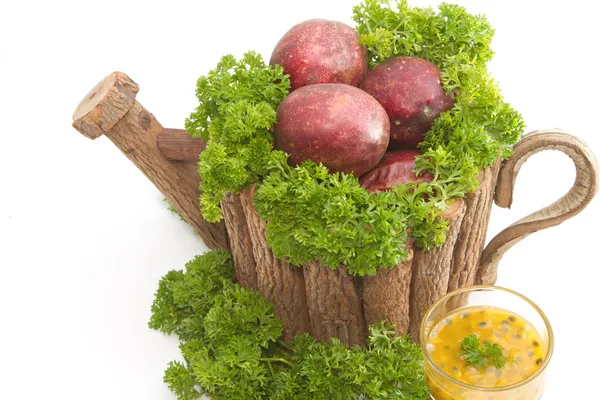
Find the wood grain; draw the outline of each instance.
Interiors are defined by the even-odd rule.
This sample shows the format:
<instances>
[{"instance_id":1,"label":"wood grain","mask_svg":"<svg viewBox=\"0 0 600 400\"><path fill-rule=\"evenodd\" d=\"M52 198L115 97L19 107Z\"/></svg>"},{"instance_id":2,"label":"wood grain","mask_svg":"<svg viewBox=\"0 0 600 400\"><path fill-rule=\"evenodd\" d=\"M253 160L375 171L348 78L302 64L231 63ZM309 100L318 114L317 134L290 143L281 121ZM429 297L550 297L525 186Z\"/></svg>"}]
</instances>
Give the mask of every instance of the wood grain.
<instances>
[{"instance_id":1,"label":"wood grain","mask_svg":"<svg viewBox=\"0 0 600 400\"><path fill-rule=\"evenodd\" d=\"M254 208L253 201L255 186L241 193L241 200L247 222L255 260L257 281L257 289L267 301L274 305L275 313L284 323L284 332L283 337L286 341L290 340L295 336L309 331L309 326L305 282L302 268L288 264L288 263L275 257L267 244L266 233L266 225Z\"/></svg>"},{"instance_id":2,"label":"wood grain","mask_svg":"<svg viewBox=\"0 0 600 400\"><path fill-rule=\"evenodd\" d=\"M159 149L166 158L173 161L181 161L197 163L199 158L199 154L206 148L206 142L198 138L193 138L184 129L175 129L165 128L160 133L157 140Z\"/></svg>"},{"instance_id":3,"label":"wood grain","mask_svg":"<svg viewBox=\"0 0 600 400\"><path fill-rule=\"evenodd\" d=\"M466 210L455 246L452 262L452 268L448 284L448 291L474 284L480 261L481 254L485 242L497 177L500 166L500 158L495 164L480 171L478 178L479 188L475 191L468 194L465 200L466 204Z\"/></svg>"},{"instance_id":4,"label":"wood grain","mask_svg":"<svg viewBox=\"0 0 600 400\"><path fill-rule=\"evenodd\" d=\"M230 242L230 249L234 260L236 279L239 284L248 289L257 289L257 281L256 266L253 249L253 246L240 194L228 193L225 198L221 203L221 208L223 213L225 224ZM245 192L250 189L244 189Z\"/></svg>"},{"instance_id":5,"label":"wood grain","mask_svg":"<svg viewBox=\"0 0 600 400\"><path fill-rule=\"evenodd\" d=\"M366 324L371 325L386 320L392 323L396 326L396 332L399 334L407 333L409 328L409 311L411 282L413 258L413 250L410 248L407 260L403 263L390 269L378 269L376 276L366 276L362 278L362 291L363 307Z\"/></svg>"},{"instance_id":6,"label":"wood grain","mask_svg":"<svg viewBox=\"0 0 600 400\"><path fill-rule=\"evenodd\" d=\"M410 332L413 340L418 342L421 321L426 312L433 303L447 293L455 245L459 235L462 223L466 210L466 203L461 199L455 199L450 208L443 213L443 217L449 220L449 224L446 241L442 246L426 251L422 249L415 249L411 286L410 309Z\"/></svg>"},{"instance_id":7,"label":"wood grain","mask_svg":"<svg viewBox=\"0 0 600 400\"><path fill-rule=\"evenodd\" d=\"M337 336L340 341L349 345L365 345L367 330L362 305L359 281L348 275L345 266L340 266L335 270L320 264L317 260L304 265L307 300L311 335L317 340L325 341Z\"/></svg>"},{"instance_id":8,"label":"wood grain","mask_svg":"<svg viewBox=\"0 0 600 400\"><path fill-rule=\"evenodd\" d=\"M91 139L96 139L112 129L129 111L132 106L135 102L135 97L139 90L139 86L125 74L120 72L113 72L101 81L93 88L89 92L81 101L74 112L73 119L73 127L85 136Z\"/></svg>"}]
</instances>

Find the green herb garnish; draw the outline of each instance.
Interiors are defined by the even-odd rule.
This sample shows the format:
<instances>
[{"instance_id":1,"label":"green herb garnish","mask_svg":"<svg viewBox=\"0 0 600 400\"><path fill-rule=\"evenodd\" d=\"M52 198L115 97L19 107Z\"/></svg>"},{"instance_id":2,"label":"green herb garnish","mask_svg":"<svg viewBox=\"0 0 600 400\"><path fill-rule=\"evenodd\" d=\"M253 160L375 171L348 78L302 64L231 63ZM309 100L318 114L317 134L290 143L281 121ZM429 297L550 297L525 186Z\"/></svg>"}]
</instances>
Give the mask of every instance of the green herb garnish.
<instances>
[{"instance_id":1,"label":"green herb garnish","mask_svg":"<svg viewBox=\"0 0 600 400\"><path fill-rule=\"evenodd\" d=\"M484 15L470 15L464 7L452 4L442 3L437 13L431 8L410 7L406 0L400 0L395 3L388 0L367 0L355 7L353 17L363 42L367 47L370 66L374 67L389 58L396 56L415 56L428 60L440 68L443 85L448 92L454 91L458 92L453 109L442 114L436 121L424 141L419 147L425 158L440 147L463 162L473 163L478 169L491 165L497 158L500 150L505 159L510 156L512 147L519 140L524 128L524 123L520 114L504 102L497 84L491 77L485 65L494 55L490 45L495 32ZM476 179L476 174L471 176L461 174L461 180ZM452 164L444 162L443 166L452 168Z\"/></svg>"},{"instance_id":2,"label":"green herb garnish","mask_svg":"<svg viewBox=\"0 0 600 400\"><path fill-rule=\"evenodd\" d=\"M290 86L289 76L284 74L282 66L272 67L265 65L260 55L254 52L247 52L239 62L230 54L222 57L216 68L207 75L199 78L197 82L196 95L200 104L185 122L185 128L191 136L201 138L207 142L206 149L200 154L199 173L202 178L200 188L202 193L200 200L203 217L209 222L217 222L223 217L219 205L227 192L236 192L255 183L265 172L273 140L270 130L276 121L276 108L287 94Z\"/></svg>"},{"instance_id":3,"label":"green herb garnish","mask_svg":"<svg viewBox=\"0 0 600 400\"><path fill-rule=\"evenodd\" d=\"M468 334L461 342L461 347L462 357L470 364L478 368L484 367L488 365L492 365L499 369L503 368L506 362L501 346L496 343L485 342L481 347L478 337L474 334Z\"/></svg>"},{"instance_id":4,"label":"green herb garnish","mask_svg":"<svg viewBox=\"0 0 600 400\"><path fill-rule=\"evenodd\" d=\"M352 175L336 173L330 175L326 167L308 161L297 167L288 166L286 153L276 152L268 174L259 188L254 199L254 203L259 214L269 221L267 235L269 245L278 258L287 258L292 264L301 264L317 258L333 269L344 263L350 275L375 275L378 268L390 268L406 260L409 237L408 230L421 247L429 248L444 243L447 221L439 218L442 208L435 200L442 192L434 193L434 186L414 183L399 186L386 193L371 193L360 187L358 179ZM427 196L431 201L424 201Z\"/></svg>"},{"instance_id":5,"label":"green herb garnish","mask_svg":"<svg viewBox=\"0 0 600 400\"><path fill-rule=\"evenodd\" d=\"M299 335L289 344L281 342L282 323L274 314L272 306L266 302L258 292L245 289L234 282L232 255L225 250L215 250L198 257L186 264L186 271L171 271L161 280L152 309L150 327L166 333L176 333L179 337L184 362L172 361L165 372L164 381L180 400L196 400L204 393L215 399L240 400L258 399L271 400L340 399L392 399L425 400L430 396L424 374L424 361L419 347L410 341L408 336L397 336L391 324L383 323L370 326L366 347L349 348L335 339L325 343L318 343L308 335Z\"/></svg>"}]
</instances>

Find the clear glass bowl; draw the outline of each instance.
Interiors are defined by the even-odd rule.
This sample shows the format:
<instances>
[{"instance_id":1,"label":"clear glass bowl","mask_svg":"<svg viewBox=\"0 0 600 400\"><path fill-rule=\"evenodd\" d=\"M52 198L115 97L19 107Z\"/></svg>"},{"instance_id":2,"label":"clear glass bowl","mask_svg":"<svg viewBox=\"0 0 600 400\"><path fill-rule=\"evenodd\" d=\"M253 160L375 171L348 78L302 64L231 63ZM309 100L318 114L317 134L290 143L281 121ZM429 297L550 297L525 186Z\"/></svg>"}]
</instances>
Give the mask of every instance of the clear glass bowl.
<instances>
[{"instance_id":1,"label":"clear glass bowl","mask_svg":"<svg viewBox=\"0 0 600 400\"><path fill-rule=\"evenodd\" d=\"M433 304L424 316L420 330L420 343L424 353L426 378L431 389L432 399L440 400L536 400L541 398L545 389L546 368L552 356L554 341L552 329L548 320L539 307L529 299L518 293L508 289L494 286L472 286L450 292ZM472 386L461 382L448 375L435 365L430 356L427 346L429 336L438 323L447 316L462 308L479 306L498 307L515 313L527 320L540 333L545 356L542 364L533 375L522 381L512 385L494 388Z\"/></svg>"}]
</instances>

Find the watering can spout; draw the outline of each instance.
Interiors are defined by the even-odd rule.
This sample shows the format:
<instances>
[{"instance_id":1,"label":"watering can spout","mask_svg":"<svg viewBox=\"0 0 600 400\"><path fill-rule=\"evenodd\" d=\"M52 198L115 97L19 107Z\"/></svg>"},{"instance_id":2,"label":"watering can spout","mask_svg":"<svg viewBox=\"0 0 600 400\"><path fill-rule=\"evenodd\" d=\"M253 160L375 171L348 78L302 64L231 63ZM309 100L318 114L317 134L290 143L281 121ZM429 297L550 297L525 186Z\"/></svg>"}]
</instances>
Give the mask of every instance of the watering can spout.
<instances>
[{"instance_id":1,"label":"watering can spout","mask_svg":"<svg viewBox=\"0 0 600 400\"><path fill-rule=\"evenodd\" d=\"M154 116L137 101L135 97L140 87L123 72L113 72L97 84L84 98L79 104L73 116L73 127L83 135L91 139L106 136L147 176L173 206L201 237L206 245L211 248L228 248L228 241L223 223L211 224L204 220L201 214L198 201L200 180L195 164L169 160L159 146L159 138L163 138L167 144L176 143L182 136L178 130L165 130ZM195 141L196 147L204 145ZM199 151L195 148L190 151Z\"/></svg>"}]
</instances>

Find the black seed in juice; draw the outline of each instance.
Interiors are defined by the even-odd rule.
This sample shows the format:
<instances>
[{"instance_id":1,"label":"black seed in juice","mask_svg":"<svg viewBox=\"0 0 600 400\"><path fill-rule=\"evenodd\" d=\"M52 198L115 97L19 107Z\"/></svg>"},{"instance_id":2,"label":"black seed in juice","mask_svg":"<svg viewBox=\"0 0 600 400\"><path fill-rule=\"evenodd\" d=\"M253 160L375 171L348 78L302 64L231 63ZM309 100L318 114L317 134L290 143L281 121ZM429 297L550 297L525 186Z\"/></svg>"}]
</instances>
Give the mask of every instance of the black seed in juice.
<instances>
[{"instance_id":1,"label":"black seed in juice","mask_svg":"<svg viewBox=\"0 0 600 400\"><path fill-rule=\"evenodd\" d=\"M480 328L484 328L487 327L487 322L483 321L482 322L478 322L480 323L478 324Z\"/></svg>"},{"instance_id":2,"label":"black seed in juice","mask_svg":"<svg viewBox=\"0 0 600 400\"><path fill-rule=\"evenodd\" d=\"M539 347L539 342L535 340L532 342L532 346L535 347Z\"/></svg>"},{"instance_id":3,"label":"black seed in juice","mask_svg":"<svg viewBox=\"0 0 600 400\"><path fill-rule=\"evenodd\" d=\"M514 322L516 321L516 317L515 317L511 315L511 316L508 317L508 319L510 322Z\"/></svg>"},{"instance_id":4,"label":"black seed in juice","mask_svg":"<svg viewBox=\"0 0 600 400\"><path fill-rule=\"evenodd\" d=\"M536 361L536 363L538 366L542 364L543 361L542 358L538 358Z\"/></svg>"},{"instance_id":5,"label":"black seed in juice","mask_svg":"<svg viewBox=\"0 0 600 400\"><path fill-rule=\"evenodd\" d=\"M453 372L457 373L458 371L458 367L454 366L453 365L452 370Z\"/></svg>"}]
</instances>

